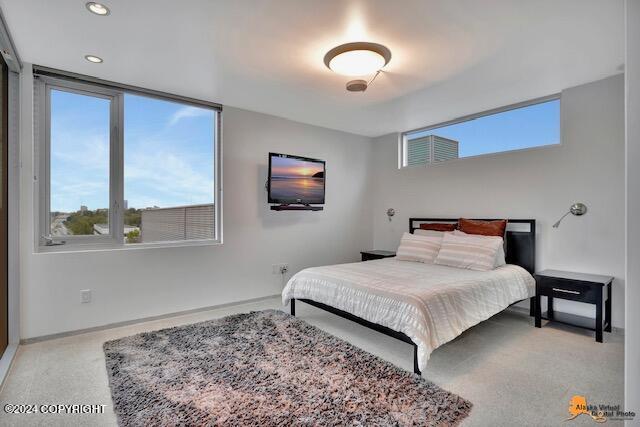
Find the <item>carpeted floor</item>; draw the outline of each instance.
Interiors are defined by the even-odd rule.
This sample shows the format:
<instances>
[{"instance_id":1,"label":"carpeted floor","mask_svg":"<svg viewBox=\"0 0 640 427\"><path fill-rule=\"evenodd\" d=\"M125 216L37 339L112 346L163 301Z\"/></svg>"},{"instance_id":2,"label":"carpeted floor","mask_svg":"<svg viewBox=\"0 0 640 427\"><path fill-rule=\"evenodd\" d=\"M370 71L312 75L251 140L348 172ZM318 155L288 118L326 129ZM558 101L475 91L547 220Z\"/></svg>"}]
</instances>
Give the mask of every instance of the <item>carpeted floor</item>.
<instances>
[{"instance_id":1,"label":"carpeted floor","mask_svg":"<svg viewBox=\"0 0 640 427\"><path fill-rule=\"evenodd\" d=\"M236 314L219 319L140 334L104 343L105 357L115 412L120 425L293 425L456 425L470 413L471 403L412 373L405 371L282 311L267 310L244 314Z\"/></svg>"},{"instance_id":2,"label":"carpeted floor","mask_svg":"<svg viewBox=\"0 0 640 427\"><path fill-rule=\"evenodd\" d=\"M441 387L473 402L473 408L469 416L462 421L461 427L556 426L560 427L595 426L591 418L583 416L567 422L569 402L574 395L587 396L589 402L624 404L624 334L620 331L604 334L604 343L595 342L593 332L556 323L545 323L542 328L535 328L531 317L524 311L507 310L466 331L462 335L438 349L432 354L423 376ZM227 315L267 309L282 309L281 300L279 296L264 300L90 332L20 346L15 361L0 393L0 408L7 404L103 404L105 409L101 414L56 414L40 413L0 414L0 427L46 426L51 427L87 426L96 427L118 427L110 391L103 347L104 342L146 332L221 318ZM413 366L413 346L301 302L297 308L297 317L409 372ZM623 421L607 420L606 427L623 426Z\"/></svg>"}]
</instances>

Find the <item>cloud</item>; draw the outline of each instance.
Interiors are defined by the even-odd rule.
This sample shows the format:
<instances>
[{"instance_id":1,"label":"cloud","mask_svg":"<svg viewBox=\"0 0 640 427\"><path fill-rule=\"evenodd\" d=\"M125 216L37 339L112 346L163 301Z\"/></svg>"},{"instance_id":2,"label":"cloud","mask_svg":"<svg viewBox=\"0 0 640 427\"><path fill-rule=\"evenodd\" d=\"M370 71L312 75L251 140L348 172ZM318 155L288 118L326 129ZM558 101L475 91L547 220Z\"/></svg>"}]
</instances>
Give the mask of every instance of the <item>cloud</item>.
<instances>
[{"instance_id":1,"label":"cloud","mask_svg":"<svg viewBox=\"0 0 640 427\"><path fill-rule=\"evenodd\" d=\"M142 146L138 146L136 152L130 152L125 164L125 196L129 201L129 206L139 208L156 205L163 207L193 204L210 203L214 200L213 185L213 157L200 156L195 153L172 149L144 150Z\"/></svg>"},{"instance_id":2,"label":"cloud","mask_svg":"<svg viewBox=\"0 0 640 427\"><path fill-rule=\"evenodd\" d=\"M85 205L92 209L109 207L109 185L108 180L86 180L77 182L65 178L51 181L51 211L72 212L78 210L81 205Z\"/></svg>"},{"instance_id":3,"label":"cloud","mask_svg":"<svg viewBox=\"0 0 640 427\"><path fill-rule=\"evenodd\" d=\"M210 142L202 139L206 136L192 129L169 129L183 119L202 118L213 118L214 112L207 109L190 106L182 106L171 115L165 129L149 129L126 140L124 173L125 177L125 195L131 207L141 208L155 205L163 207L205 203L211 203L214 199L214 154L212 148L207 146Z\"/></svg>"},{"instance_id":4,"label":"cloud","mask_svg":"<svg viewBox=\"0 0 640 427\"><path fill-rule=\"evenodd\" d=\"M172 126L176 124L181 120L185 118L189 118L207 116L213 113L209 110L192 106L185 106L174 112L169 121L169 126Z\"/></svg>"},{"instance_id":5,"label":"cloud","mask_svg":"<svg viewBox=\"0 0 640 427\"><path fill-rule=\"evenodd\" d=\"M82 205L86 205L92 209L109 207L109 138L103 129L79 129L68 126L65 122L65 126L59 126L52 135L51 170L51 210L68 212L77 210Z\"/></svg>"},{"instance_id":6,"label":"cloud","mask_svg":"<svg viewBox=\"0 0 640 427\"><path fill-rule=\"evenodd\" d=\"M89 171L93 173L104 174L108 174L110 150L109 143L109 136L98 132L58 132L52 140L52 145L54 148L51 153L52 161L59 164L62 172L74 172L80 170Z\"/></svg>"},{"instance_id":7,"label":"cloud","mask_svg":"<svg viewBox=\"0 0 640 427\"><path fill-rule=\"evenodd\" d=\"M125 131L124 154L125 196L130 207L142 208L155 205L164 207L190 204L211 203L214 199L214 154L211 142L214 112L208 109L191 106L175 106L168 115L164 109L157 109L152 105L141 112ZM84 204L92 209L109 206L109 159L110 153L108 133L101 127L80 127L71 120L58 121L53 133L51 191L52 210L74 211ZM185 118L197 126L184 126L171 127ZM208 127L203 131L203 122L207 122Z\"/></svg>"}]
</instances>

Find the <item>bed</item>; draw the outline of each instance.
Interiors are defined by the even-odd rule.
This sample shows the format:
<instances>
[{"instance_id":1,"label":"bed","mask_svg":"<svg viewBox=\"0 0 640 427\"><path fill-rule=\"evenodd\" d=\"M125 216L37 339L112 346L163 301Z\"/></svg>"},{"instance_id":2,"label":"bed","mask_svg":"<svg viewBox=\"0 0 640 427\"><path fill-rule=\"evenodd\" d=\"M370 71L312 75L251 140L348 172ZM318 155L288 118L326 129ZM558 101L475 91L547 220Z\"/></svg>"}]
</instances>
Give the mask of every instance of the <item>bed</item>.
<instances>
[{"instance_id":1,"label":"bed","mask_svg":"<svg viewBox=\"0 0 640 427\"><path fill-rule=\"evenodd\" d=\"M282 294L284 304L290 303L291 314L295 316L295 304L297 300L328 311L413 345L414 349L414 372L419 374L426 367L430 354L438 347L452 340L465 330L489 318L517 302L530 299L530 310L532 315L535 284L532 274L535 268L535 220L509 220L506 236L507 247L506 256L507 264L490 271L478 271L418 262L399 261L394 258L310 268L300 271L289 280ZM410 218L409 229L412 234L423 222L456 222L456 219L428 218Z\"/></svg>"}]
</instances>

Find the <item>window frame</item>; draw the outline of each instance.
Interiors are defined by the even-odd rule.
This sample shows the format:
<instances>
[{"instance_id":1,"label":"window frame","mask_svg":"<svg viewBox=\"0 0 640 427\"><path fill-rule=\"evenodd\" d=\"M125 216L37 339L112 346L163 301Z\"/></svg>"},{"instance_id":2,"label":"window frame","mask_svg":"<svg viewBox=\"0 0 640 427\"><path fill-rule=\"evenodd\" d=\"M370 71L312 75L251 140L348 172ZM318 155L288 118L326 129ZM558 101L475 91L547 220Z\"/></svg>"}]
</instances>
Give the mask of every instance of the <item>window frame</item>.
<instances>
[{"instance_id":1,"label":"window frame","mask_svg":"<svg viewBox=\"0 0 640 427\"><path fill-rule=\"evenodd\" d=\"M546 96L532 99L463 116L435 124L406 131L399 134L398 143L398 169L406 169L423 168L443 164L488 156L493 156L517 152L521 152L546 148L556 147L562 145L562 124L561 117L559 117L560 135L560 141L556 144L548 144L493 152L445 160L439 162L429 163L422 165L407 165L407 148L408 136L415 133L424 132L473 120L484 117L498 114L556 100L560 102L560 116L562 111L562 100L561 93L557 93Z\"/></svg>"},{"instance_id":2,"label":"window frame","mask_svg":"<svg viewBox=\"0 0 640 427\"><path fill-rule=\"evenodd\" d=\"M36 214L34 239L36 252L58 252L113 249L138 249L160 247L200 246L222 244L222 144L221 137L222 107L218 105L142 89L124 85L98 83L89 78L86 82L75 75L71 78L67 75L53 76L48 73L42 74L34 73L34 123L36 144L35 149L37 167L35 171L36 191L34 205ZM214 124L213 145L214 161L212 166L214 179L213 197L214 201L214 238L126 244L124 232L124 98L127 93L134 95L204 108L214 112ZM109 235L60 236L51 236L50 224L51 136L51 90L56 90L101 98L110 100L109 173ZM50 238L55 245L46 245L45 237Z\"/></svg>"}]
</instances>

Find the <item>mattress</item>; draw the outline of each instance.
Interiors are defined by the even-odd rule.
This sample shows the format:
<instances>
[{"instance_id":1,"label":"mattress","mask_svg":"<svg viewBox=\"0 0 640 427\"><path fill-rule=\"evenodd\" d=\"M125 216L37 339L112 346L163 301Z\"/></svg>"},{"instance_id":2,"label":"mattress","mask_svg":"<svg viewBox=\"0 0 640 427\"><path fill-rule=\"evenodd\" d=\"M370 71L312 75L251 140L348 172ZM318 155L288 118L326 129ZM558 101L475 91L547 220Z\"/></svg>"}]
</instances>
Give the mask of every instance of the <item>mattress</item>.
<instances>
[{"instance_id":1,"label":"mattress","mask_svg":"<svg viewBox=\"0 0 640 427\"><path fill-rule=\"evenodd\" d=\"M282 294L285 306L291 299L310 299L347 312L364 319L406 334L418 347L418 365L421 370L425 369L431 353L440 346L452 340L467 329L500 312L513 303L533 296L535 292L535 280L526 270L518 266L508 264L490 271L477 271L417 262L399 261L393 258L372 261L308 268L297 273L288 282Z\"/></svg>"}]
</instances>

